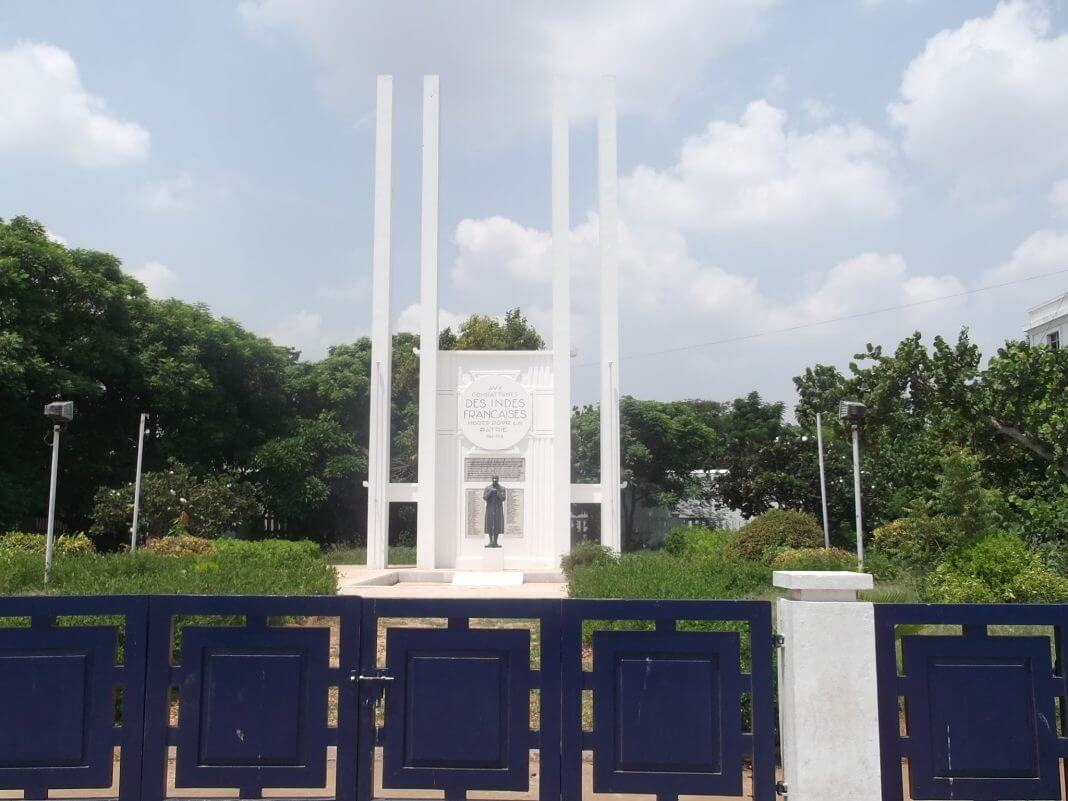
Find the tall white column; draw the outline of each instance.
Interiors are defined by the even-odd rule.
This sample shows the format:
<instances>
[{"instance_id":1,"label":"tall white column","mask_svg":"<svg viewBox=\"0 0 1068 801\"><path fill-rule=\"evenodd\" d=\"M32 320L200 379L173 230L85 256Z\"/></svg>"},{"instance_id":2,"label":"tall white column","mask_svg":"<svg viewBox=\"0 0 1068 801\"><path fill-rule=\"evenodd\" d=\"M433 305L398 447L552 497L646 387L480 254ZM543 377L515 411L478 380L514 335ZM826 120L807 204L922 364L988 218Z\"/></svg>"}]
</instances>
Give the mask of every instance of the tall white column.
<instances>
[{"instance_id":1,"label":"tall white column","mask_svg":"<svg viewBox=\"0 0 1068 801\"><path fill-rule=\"evenodd\" d=\"M367 565L373 568L383 568L387 565L389 508L388 489L390 477L391 381L392 352L391 331L391 222L392 186L392 76L380 75L377 82L373 248L370 414L368 453L368 482Z\"/></svg>"},{"instance_id":2,"label":"tall white column","mask_svg":"<svg viewBox=\"0 0 1068 801\"><path fill-rule=\"evenodd\" d=\"M570 549L571 473L571 442L570 429L571 407L571 322L569 237L570 233L569 172L569 94L566 80L561 77L556 80L553 90L552 109L552 188L551 192L553 281L552 288L552 334L554 387L553 392L553 501L554 563Z\"/></svg>"},{"instance_id":3,"label":"tall white column","mask_svg":"<svg viewBox=\"0 0 1068 801\"><path fill-rule=\"evenodd\" d=\"M621 474L619 396L618 237L618 200L615 77L605 76L601 82L598 127L599 238L601 267L600 386L600 473L602 490L601 539L603 544L618 552L621 548Z\"/></svg>"},{"instance_id":4,"label":"tall white column","mask_svg":"<svg viewBox=\"0 0 1068 801\"><path fill-rule=\"evenodd\" d=\"M435 75L424 76L422 167L420 293L420 368L418 454L417 566L424 569L434 568L436 560L436 491L437 385L439 317L438 290L439 212L439 77Z\"/></svg>"},{"instance_id":5,"label":"tall white column","mask_svg":"<svg viewBox=\"0 0 1068 801\"><path fill-rule=\"evenodd\" d=\"M856 591L873 587L871 575L848 572L774 571L773 584L787 590L787 596L777 602L777 628L784 639L779 661L779 699L783 776L789 801L881 801L881 771L877 695L874 613L872 604L856 601Z\"/></svg>"}]
</instances>

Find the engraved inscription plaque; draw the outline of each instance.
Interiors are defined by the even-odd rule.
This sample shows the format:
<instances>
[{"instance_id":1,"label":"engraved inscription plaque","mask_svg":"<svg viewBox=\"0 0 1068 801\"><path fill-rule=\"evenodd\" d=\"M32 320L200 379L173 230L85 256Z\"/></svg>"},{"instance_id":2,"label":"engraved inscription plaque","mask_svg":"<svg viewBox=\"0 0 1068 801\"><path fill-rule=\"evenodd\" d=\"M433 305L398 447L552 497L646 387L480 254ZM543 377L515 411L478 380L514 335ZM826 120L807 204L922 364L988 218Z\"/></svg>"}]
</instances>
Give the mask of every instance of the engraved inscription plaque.
<instances>
[{"instance_id":1,"label":"engraved inscription plaque","mask_svg":"<svg viewBox=\"0 0 1068 801\"><path fill-rule=\"evenodd\" d=\"M525 468L525 459L521 457L477 457L465 457L464 464L464 480L468 482L488 483L494 475L498 476L501 482L507 488L508 482L522 482L526 481Z\"/></svg>"},{"instance_id":2,"label":"engraved inscription plaque","mask_svg":"<svg viewBox=\"0 0 1068 801\"><path fill-rule=\"evenodd\" d=\"M524 490L506 486L507 494L504 505L505 526L503 536L508 537L518 538L523 536L524 497ZM482 497L483 489L470 488L466 490L465 536L482 538L486 536L484 531L485 523L485 502ZM505 479L502 474L502 485Z\"/></svg>"}]
</instances>

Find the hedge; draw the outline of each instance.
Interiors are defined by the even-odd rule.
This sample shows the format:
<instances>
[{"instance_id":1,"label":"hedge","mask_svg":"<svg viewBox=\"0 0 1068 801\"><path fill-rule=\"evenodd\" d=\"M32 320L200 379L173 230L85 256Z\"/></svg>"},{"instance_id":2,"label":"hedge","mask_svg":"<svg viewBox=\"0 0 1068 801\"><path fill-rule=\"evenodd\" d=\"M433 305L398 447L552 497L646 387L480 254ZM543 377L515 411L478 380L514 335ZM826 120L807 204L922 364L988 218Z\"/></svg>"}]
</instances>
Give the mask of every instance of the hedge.
<instances>
[{"instance_id":1,"label":"hedge","mask_svg":"<svg viewBox=\"0 0 1068 801\"><path fill-rule=\"evenodd\" d=\"M315 543L304 541L265 540L259 541L215 540L213 552L201 554L185 553L174 555L141 549L134 553L117 553L102 555L56 555L53 562L51 580L47 587L43 583L43 564L40 554L0 549L0 594L44 593L73 595L118 594L335 594L337 590L337 571L323 560Z\"/></svg>"}]
</instances>

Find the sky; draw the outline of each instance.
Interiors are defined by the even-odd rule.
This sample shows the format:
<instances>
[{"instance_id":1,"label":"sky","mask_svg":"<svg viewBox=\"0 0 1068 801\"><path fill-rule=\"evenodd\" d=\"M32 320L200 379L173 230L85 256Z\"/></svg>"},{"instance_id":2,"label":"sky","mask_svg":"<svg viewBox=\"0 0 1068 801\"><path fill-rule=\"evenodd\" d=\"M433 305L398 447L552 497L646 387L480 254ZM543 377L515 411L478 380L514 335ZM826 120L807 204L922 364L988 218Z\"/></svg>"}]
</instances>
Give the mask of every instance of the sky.
<instances>
[{"instance_id":1,"label":"sky","mask_svg":"<svg viewBox=\"0 0 1068 801\"><path fill-rule=\"evenodd\" d=\"M1068 290L1068 3L1064 0L811 0L603 0L503 3L498 0L275 0L83 3L6 0L0 7L0 218L28 214L66 245L114 252L153 295L197 302L313 359L369 332L375 81L380 72L395 75L393 324L408 331L417 327L421 75L441 75L441 323L449 326L472 312L496 315L518 305L549 340L549 89L556 74L570 80L574 402L597 400L598 304L595 90L600 75L616 75L619 99L621 378L623 392L643 398L731 398L756 390L768 399L796 402L791 378L817 362L845 367L867 341L890 347L915 330L952 337L965 325L987 355L1026 326L1028 308Z\"/></svg>"}]
</instances>

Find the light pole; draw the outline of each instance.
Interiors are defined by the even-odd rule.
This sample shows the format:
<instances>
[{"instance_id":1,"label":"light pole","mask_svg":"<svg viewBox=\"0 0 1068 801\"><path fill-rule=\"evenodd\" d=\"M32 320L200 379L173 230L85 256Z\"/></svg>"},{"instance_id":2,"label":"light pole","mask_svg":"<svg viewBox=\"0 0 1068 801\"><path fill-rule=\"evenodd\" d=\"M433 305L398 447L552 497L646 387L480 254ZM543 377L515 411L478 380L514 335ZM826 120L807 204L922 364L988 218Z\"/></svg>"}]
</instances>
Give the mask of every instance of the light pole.
<instances>
[{"instance_id":1,"label":"light pole","mask_svg":"<svg viewBox=\"0 0 1068 801\"><path fill-rule=\"evenodd\" d=\"M131 552L135 551L137 546L141 482L144 438L147 418L147 413L141 413L140 418L136 463L134 493L133 515L131 533Z\"/></svg>"},{"instance_id":2,"label":"light pole","mask_svg":"<svg viewBox=\"0 0 1068 801\"><path fill-rule=\"evenodd\" d=\"M842 401L839 410L839 418L851 425L852 434L856 523L856 543L858 564L862 569L864 556L863 543L863 533L861 487L859 436L859 427L866 415L867 409L863 403L858 402Z\"/></svg>"},{"instance_id":3,"label":"light pole","mask_svg":"<svg viewBox=\"0 0 1068 801\"><path fill-rule=\"evenodd\" d=\"M53 553L55 508L56 502L60 437L63 427L72 420L74 411L74 403L69 401L65 402L56 401L45 405L44 413L53 423L53 433L48 510L45 557L44 582L48 584Z\"/></svg>"},{"instance_id":4,"label":"light pole","mask_svg":"<svg viewBox=\"0 0 1068 801\"><path fill-rule=\"evenodd\" d=\"M820 479L822 512L822 518L824 533L825 548L830 548L829 527L829 523L827 507L827 498L823 444L822 433L822 424L821 413L817 411L816 418L818 455Z\"/></svg>"}]
</instances>

